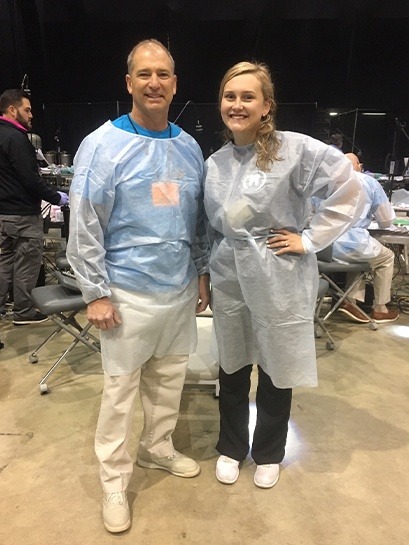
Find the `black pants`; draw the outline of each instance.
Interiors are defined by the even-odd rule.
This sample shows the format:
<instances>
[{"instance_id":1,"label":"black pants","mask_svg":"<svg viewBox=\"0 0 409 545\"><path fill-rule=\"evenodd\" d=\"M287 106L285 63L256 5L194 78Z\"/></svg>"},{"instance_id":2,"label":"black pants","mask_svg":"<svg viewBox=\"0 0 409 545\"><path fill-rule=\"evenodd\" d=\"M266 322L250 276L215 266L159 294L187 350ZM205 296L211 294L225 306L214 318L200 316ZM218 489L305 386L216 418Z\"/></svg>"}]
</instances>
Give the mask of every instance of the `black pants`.
<instances>
[{"instance_id":1,"label":"black pants","mask_svg":"<svg viewBox=\"0 0 409 545\"><path fill-rule=\"evenodd\" d=\"M257 465L273 463L280 463L284 457L292 399L292 389L279 389L274 386L269 376L258 366L258 383L256 397L257 418L253 438L252 449L252 457ZM253 365L249 365L232 374L227 374L220 368L219 380L220 386L219 406L220 414L220 429L219 440L216 447L219 453L240 461L245 459L249 451L249 404L250 378Z\"/></svg>"}]
</instances>

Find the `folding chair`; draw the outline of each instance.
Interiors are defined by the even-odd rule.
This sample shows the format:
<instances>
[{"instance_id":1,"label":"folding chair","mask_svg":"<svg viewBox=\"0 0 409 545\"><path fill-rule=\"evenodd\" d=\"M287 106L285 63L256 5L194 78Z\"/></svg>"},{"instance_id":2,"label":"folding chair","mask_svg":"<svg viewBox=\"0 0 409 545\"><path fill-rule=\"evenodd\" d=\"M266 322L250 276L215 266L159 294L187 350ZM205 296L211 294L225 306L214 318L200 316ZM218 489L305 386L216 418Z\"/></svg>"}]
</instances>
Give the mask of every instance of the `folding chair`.
<instances>
[{"instance_id":1,"label":"folding chair","mask_svg":"<svg viewBox=\"0 0 409 545\"><path fill-rule=\"evenodd\" d=\"M321 278L328 282L329 286L328 291L335 301L335 303L325 316L321 319L323 323L346 301L348 302L368 319L369 325L371 330L378 330L378 324L361 308L352 300L347 297L358 284L371 270L370 265L366 262L360 262L344 264L332 260L332 245L331 245L317 253L318 267L319 273ZM333 279L332 276L335 273L358 273L356 280L344 291ZM319 310L321 310L322 302L319 305Z\"/></svg>"},{"instance_id":2,"label":"folding chair","mask_svg":"<svg viewBox=\"0 0 409 545\"><path fill-rule=\"evenodd\" d=\"M321 330L327 336L327 340L326 345L327 350L335 350L335 344L334 340L329 331L325 325L320 315L322 304L323 306L324 299L329 290L329 285L328 281L320 277L319 280L319 284L316 309L315 313L314 320ZM323 335L316 328L315 333L315 337L319 338Z\"/></svg>"},{"instance_id":3,"label":"folding chair","mask_svg":"<svg viewBox=\"0 0 409 545\"><path fill-rule=\"evenodd\" d=\"M71 267L66 256L66 250L60 250L60 251L56 253L55 260L55 265L58 271L70 271Z\"/></svg>"},{"instance_id":4,"label":"folding chair","mask_svg":"<svg viewBox=\"0 0 409 545\"><path fill-rule=\"evenodd\" d=\"M65 275L58 271L53 271L60 283L55 285L48 285L34 288L31 293L36 306L41 313L47 315L58 326L53 331L29 356L29 363L37 363L39 359L38 354L43 347L54 338L63 330L72 335L74 339L39 382L40 393L44 394L49 392L46 381L51 374L57 367L67 354L80 342L96 352L100 352L100 345L98 339L88 332L92 324L89 323L84 327L79 324L75 317L77 313L86 308L86 304L78 287L74 278Z\"/></svg>"}]
</instances>

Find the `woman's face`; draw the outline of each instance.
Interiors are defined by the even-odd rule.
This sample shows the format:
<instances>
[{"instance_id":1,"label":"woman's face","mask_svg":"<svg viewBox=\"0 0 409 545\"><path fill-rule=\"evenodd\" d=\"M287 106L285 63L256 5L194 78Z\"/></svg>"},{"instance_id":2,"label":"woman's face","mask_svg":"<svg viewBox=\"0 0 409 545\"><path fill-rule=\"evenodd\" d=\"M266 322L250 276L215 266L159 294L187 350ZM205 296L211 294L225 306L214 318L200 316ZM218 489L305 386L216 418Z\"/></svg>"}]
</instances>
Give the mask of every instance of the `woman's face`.
<instances>
[{"instance_id":1,"label":"woman's face","mask_svg":"<svg viewBox=\"0 0 409 545\"><path fill-rule=\"evenodd\" d=\"M251 74L243 74L233 78L226 83L224 88L220 107L222 119L227 128L233 133L234 143L239 146L249 145L255 141L256 133L261 121L262 116L266 116L270 108L270 101L263 96L261 84L255 75Z\"/></svg>"}]
</instances>

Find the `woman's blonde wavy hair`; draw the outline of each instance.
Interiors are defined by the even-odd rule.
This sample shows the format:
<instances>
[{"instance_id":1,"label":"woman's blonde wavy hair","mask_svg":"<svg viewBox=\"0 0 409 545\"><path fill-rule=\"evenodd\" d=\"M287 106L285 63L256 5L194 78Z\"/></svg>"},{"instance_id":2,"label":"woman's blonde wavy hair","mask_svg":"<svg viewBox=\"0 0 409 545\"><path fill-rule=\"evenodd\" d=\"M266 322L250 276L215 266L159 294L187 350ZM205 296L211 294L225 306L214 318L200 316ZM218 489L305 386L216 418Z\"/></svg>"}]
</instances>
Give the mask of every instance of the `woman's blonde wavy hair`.
<instances>
[{"instance_id":1,"label":"woman's blonde wavy hair","mask_svg":"<svg viewBox=\"0 0 409 545\"><path fill-rule=\"evenodd\" d=\"M266 64L255 62L239 62L230 68L225 74L221 82L219 92L219 109L220 107L226 83L237 76L245 74L252 74L260 81L264 99L270 101L270 109L266 116L261 118L259 127L256 134L255 144L255 148L257 156L257 166L260 170L269 171L272 163L281 159L278 154L280 143L276 135L276 129L275 118L277 107L274 97L274 86L269 68ZM223 134L226 141L233 141L233 133L226 127Z\"/></svg>"}]
</instances>

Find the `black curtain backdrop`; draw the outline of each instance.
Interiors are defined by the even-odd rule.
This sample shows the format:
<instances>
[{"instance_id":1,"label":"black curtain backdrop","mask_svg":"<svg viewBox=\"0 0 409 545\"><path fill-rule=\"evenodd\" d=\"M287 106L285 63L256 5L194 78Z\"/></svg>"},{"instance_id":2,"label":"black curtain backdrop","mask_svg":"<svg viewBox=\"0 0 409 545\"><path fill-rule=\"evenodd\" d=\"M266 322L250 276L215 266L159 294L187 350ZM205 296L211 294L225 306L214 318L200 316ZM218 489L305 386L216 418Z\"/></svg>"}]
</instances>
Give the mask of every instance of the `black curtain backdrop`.
<instances>
[{"instance_id":1,"label":"black curtain backdrop","mask_svg":"<svg viewBox=\"0 0 409 545\"><path fill-rule=\"evenodd\" d=\"M197 0L123 0L116 2L105 0L0 0L0 90L20 86L25 74L29 83L34 115L34 129L43 138L43 148L55 149L55 131L60 129L60 146L73 155L82 137L102 122L117 115L117 103L129 104L124 80L127 54L136 41L154 36L169 47L175 59L178 77L178 87L174 112L191 99L198 106L204 130L194 135L200 140L205 155L221 143L217 135L220 123L213 105L217 99L218 84L225 70L236 61L255 59L269 63L275 80L279 128L306 132L324 140L334 123L325 118L329 110L345 111L353 109L384 111L387 115L383 121L359 116L355 136L363 150L370 168L377 171L393 144L395 116L405 124L408 120L409 1L405 0L335 0L329 1L267 0ZM193 108L187 108L179 123L190 131L191 118L197 117ZM404 138L400 137L397 147L400 155L406 153ZM315 105L316 119L312 119L314 108L293 105ZM346 125L344 133L351 138L351 127Z\"/></svg>"}]
</instances>

